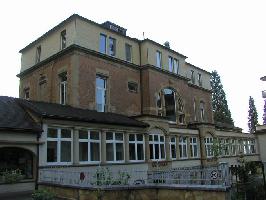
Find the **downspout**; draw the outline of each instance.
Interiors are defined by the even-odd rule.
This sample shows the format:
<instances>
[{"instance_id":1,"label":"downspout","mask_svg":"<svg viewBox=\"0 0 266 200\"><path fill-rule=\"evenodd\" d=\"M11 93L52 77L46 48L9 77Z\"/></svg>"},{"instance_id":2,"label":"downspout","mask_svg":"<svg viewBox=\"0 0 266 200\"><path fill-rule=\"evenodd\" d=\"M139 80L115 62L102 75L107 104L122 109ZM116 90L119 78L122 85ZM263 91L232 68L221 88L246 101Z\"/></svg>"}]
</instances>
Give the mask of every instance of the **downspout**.
<instances>
[{"instance_id":1,"label":"downspout","mask_svg":"<svg viewBox=\"0 0 266 200\"><path fill-rule=\"evenodd\" d=\"M37 138L37 151L36 166L36 171L35 186L35 190L38 190L38 186L39 172L39 140L41 135L43 131L43 120L41 116L40 124L42 129L39 133L38 131Z\"/></svg>"}]
</instances>

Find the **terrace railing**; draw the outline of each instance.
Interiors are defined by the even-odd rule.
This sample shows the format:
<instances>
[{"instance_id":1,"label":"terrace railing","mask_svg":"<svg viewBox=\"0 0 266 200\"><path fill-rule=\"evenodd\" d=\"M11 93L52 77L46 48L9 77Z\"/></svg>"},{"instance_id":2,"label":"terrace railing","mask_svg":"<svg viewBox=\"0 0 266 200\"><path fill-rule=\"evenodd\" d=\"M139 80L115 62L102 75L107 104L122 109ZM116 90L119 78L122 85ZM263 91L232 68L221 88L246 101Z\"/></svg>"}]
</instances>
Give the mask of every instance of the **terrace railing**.
<instances>
[{"instance_id":1,"label":"terrace railing","mask_svg":"<svg viewBox=\"0 0 266 200\"><path fill-rule=\"evenodd\" d=\"M175 168L168 170L147 171L143 170L137 171L139 170L117 170L111 169L107 167L99 167L95 169L81 168L76 169L70 168L63 169L61 168L44 168L39 170L39 183L52 184L56 185L82 187L88 188L89 187L99 187L130 186L134 187L146 185L149 186L159 185L176 186L180 185L193 186L207 186L227 187L231 185L230 179L230 175L228 165L224 164L214 167L210 167L204 168L200 167L186 168Z\"/></svg>"}]
</instances>

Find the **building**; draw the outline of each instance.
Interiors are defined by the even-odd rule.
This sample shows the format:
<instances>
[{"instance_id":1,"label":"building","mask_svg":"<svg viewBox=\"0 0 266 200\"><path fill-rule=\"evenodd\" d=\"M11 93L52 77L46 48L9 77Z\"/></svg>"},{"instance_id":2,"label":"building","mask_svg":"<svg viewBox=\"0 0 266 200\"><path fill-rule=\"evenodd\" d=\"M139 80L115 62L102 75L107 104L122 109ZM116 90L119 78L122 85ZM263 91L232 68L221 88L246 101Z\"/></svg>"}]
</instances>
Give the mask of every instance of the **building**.
<instances>
[{"instance_id":1,"label":"building","mask_svg":"<svg viewBox=\"0 0 266 200\"><path fill-rule=\"evenodd\" d=\"M139 40L126 35L126 29L108 21L102 24L95 23L78 15L74 14L21 50L21 72L17 75L20 79L20 99L16 100L43 130L38 139L38 166L41 171L47 169L56 171L66 169L70 172L86 170L95 170L100 166L107 166L112 169L151 171L161 169L166 170L183 167L208 166L222 162L237 164L237 156L241 153L245 154L248 160L259 160L256 136L249 134L244 134L233 127L224 127L214 124L212 114L210 78L210 73L185 61L187 57L171 49L169 44L162 45L149 39ZM213 147L216 140L225 148L219 150L219 156L214 155Z\"/></svg>"}]
</instances>

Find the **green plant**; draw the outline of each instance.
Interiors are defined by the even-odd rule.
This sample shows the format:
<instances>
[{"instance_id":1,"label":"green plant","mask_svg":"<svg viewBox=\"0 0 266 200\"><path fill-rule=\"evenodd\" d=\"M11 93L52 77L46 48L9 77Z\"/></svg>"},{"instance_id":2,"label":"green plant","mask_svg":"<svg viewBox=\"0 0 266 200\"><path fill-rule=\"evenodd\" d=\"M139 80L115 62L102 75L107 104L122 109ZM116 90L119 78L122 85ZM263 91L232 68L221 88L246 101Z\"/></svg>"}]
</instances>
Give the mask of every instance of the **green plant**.
<instances>
[{"instance_id":1,"label":"green plant","mask_svg":"<svg viewBox=\"0 0 266 200\"><path fill-rule=\"evenodd\" d=\"M23 175L21 174L21 170L17 169L16 170L12 170L8 171L8 170L4 172L2 172L2 176L5 183L16 183L20 181L21 179L22 181Z\"/></svg>"},{"instance_id":2,"label":"green plant","mask_svg":"<svg viewBox=\"0 0 266 200\"><path fill-rule=\"evenodd\" d=\"M55 199L55 195L52 193L46 190L40 189L42 190L35 190L33 194L32 195L32 199L35 200L53 200Z\"/></svg>"}]
</instances>

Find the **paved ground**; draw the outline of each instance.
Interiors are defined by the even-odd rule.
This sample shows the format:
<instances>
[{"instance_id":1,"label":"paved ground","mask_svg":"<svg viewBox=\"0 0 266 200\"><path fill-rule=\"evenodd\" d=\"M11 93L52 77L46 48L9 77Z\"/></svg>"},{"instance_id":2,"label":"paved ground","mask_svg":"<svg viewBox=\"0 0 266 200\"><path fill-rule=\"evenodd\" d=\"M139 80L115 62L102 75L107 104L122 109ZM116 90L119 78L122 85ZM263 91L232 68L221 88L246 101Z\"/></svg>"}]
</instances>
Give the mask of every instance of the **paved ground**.
<instances>
[{"instance_id":1,"label":"paved ground","mask_svg":"<svg viewBox=\"0 0 266 200\"><path fill-rule=\"evenodd\" d=\"M11 193L13 194L8 194L0 195L0 200L32 200L31 195L33 193ZM61 199L57 199L55 200L59 200Z\"/></svg>"}]
</instances>

